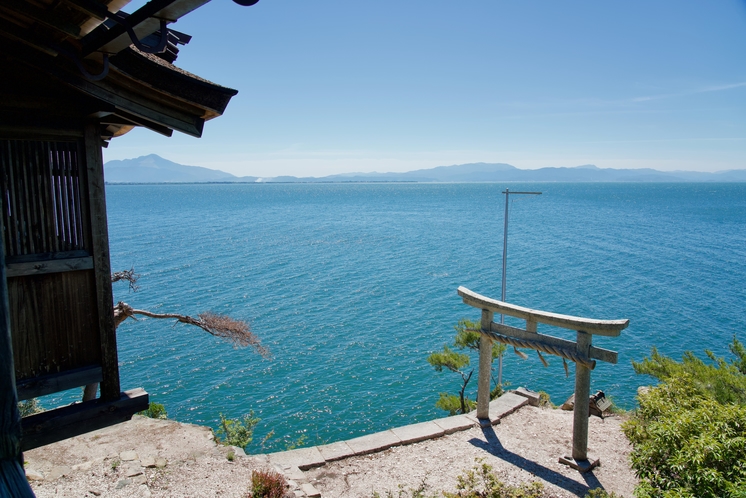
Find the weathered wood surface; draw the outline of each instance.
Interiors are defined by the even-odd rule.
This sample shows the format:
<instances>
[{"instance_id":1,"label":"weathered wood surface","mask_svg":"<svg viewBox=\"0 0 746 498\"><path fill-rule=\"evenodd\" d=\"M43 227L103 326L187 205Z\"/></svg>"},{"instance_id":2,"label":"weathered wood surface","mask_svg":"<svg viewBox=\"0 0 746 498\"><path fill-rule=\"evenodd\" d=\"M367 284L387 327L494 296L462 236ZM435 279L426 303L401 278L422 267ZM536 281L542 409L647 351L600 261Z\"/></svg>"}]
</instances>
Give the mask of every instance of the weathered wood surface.
<instances>
[{"instance_id":1,"label":"weathered wood surface","mask_svg":"<svg viewBox=\"0 0 746 498\"><path fill-rule=\"evenodd\" d=\"M99 125L94 120L86 124L85 133L84 154L87 191L88 195L86 199L90 215L90 223L93 249L96 303L98 321L96 329L99 333L100 354L103 378L100 387L102 399L115 400L119 397L120 387L116 338L116 328L113 313L113 299L105 193L105 189Z\"/></svg>"},{"instance_id":2,"label":"weathered wood surface","mask_svg":"<svg viewBox=\"0 0 746 498\"><path fill-rule=\"evenodd\" d=\"M492 322L490 330L495 333L527 340L540 342L557 348L575 351L577 346L575 342L536 332L532 332L519 328ZM614 364L618 363L618 352L592 346L590 348L589 358L598 360Z\"/></svg>"},{"instance_id":3,"label":"weathered wood surface","mask_svg":"<svg viewBox=\"0 0 746 498\"><path fill-rule=\"evenodd\" d=\"M38 376L61 373L71 370L101 363L101 351L98 320L96 309L96 292L93 271L87 270L8 278L13 342L13 347L17 382Z\"/></svg>"},{"instance_id":4,"label":"weathered wood surface","mask_svg":"<svg viewBox=\"0 0 746 498\"><path fill-rule=\"evenodd\" d=\"M21 460L21 419L17 406L17 402L10 321L5 272L3 244L0 244L0 496L4 497L25 498L34 496L26 480Z\"/></svg>"},{"instance_id":5,"label":"weathered wood surface","mask_svg":"<svg viewBox=\"0 0 746 498\"><path fill-rule=\"evenodd\" d=\"M587 449L588 445L588 433L589 401L590 391L591 369L579 363L576 363L575 384L575 398L573 426L573 436L572 457L576 460L584 461L588 459ZM590 334L578 331L577 334L577 349L578 353L587 355L591 345L592 337Z\"/></svg>"},{"instance_id":6,"label":"weathered wood surface","mask_svg":"<svg viewBox=\"0 0 746 498\"><path fill-rule=\"evenodd\" d=\"M477 413L477 417L481 419L489 419L490 387L490 381L492 365L492 340L484 334L480 335L479 357ZM488 328L493 319L493 313L488 310L482 310L481 323L482 328Z\"/></svg>"},{"instance_id":7,"label":"weathered wood surface","mask_svg":"<svg viewBox=\"0 0 746 498\"><path fill-rule=\"evenodd\" d=\"M503 314L527 320L572 330L581 330L590 334L615 337L620 335L621 331L629 325L629 319L615 320L599 320L559 314L531 309L507 303L486 297L460 286L457 293L462 297L464 303L480 309L487 309L495 313Z\"/></svg>"},{"instance_id":8,"label":"weathered wood surface","mask_svg":"<svg viewBox=\"0 0 746 498\"><path fill-rule=\"evenodd\" d=\"M93 258L89 256L80 258L51 260L17 263L7 263L7 277L14 277L52 273L56 273L68 271L87 270L93 269Z\"/></svg>"},{"instance_id":9,"label":"weathered wood surface","mask_svg":"<svg viewBox=\"0 0 746 498\"><path fill-rule=\"evenodd\" d=\"M26 417L22 420L22 432L21 449L24 451L89 432L131 419L132 415L148 408L149 398L147 393L143 389L139 388L122 393L114 400L97 399L71 405Z\"/></svg>"},{"instance_id":10,"label":"weathered wood surface","mask_svg":"<svg viewBox=\"0 0 746 498\"><path fill-rule=\"evenodd\" d=\"M18 382L16 386L19 401L26 400L49 394L87 385L93 383L99 383L102 379L102 368L98 365L94 365L55 374L32 378Z\"/></svg>"}]
</instances>

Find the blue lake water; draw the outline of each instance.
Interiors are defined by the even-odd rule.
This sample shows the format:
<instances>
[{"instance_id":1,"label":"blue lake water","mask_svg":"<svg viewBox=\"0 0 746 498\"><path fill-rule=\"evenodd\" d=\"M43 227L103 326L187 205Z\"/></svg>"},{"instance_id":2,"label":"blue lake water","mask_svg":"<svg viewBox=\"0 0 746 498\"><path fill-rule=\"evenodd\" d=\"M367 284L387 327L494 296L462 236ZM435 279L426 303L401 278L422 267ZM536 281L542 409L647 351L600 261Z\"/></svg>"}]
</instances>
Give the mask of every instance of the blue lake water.
<instances>
[{"instance_id":1,"label":"blue lake water","mask_svg":"<svg viewBox=\"0 0 746 498\"><path fill-rule=\"evenodd\" d=\"M700 352L706 347L723 356L734 333L743 340L746 329L746 184L261 184L239 185L108 185L107 198L113 271L133 267L141 275L139 292L129 292L125 284L115 284L115 298L139 308L193 314L208 310L246 320L274 356L266 360L247 349L238 349L195 328L159 320L128 321L119 328L118 337L123 389L142 386L177 420L215 426L220 413L236 418L252 410L261 418L257 438L274 429L266 449L281 449L304 434L307 445L329 442L445 415L433 406L440 391L457 392L461 378L453 373L437 373L426 361L427 355L453 339L453 325L462 317L479 318L480 312L463 304L455 291L459 285L499 299L502 264L504 189L543 191L541 196L511 196L507 301L527 307L599 319L630 318L630 326L617 338L594 338L594 344L619 351L619 365L599 364L592 374L592 389L603 389L624 407L633 407L636 388L651 379L634 375L631 364L655 347L677 358L686 350ZM551 357L546 369L534 354L524 361L510 351L505 357L504 378L512 385L547 391L559 403L573 392L573 365L567 379L560 359ZM573 334L539 326L539 331L573 339Z\"/></svg>"}]
</instances>

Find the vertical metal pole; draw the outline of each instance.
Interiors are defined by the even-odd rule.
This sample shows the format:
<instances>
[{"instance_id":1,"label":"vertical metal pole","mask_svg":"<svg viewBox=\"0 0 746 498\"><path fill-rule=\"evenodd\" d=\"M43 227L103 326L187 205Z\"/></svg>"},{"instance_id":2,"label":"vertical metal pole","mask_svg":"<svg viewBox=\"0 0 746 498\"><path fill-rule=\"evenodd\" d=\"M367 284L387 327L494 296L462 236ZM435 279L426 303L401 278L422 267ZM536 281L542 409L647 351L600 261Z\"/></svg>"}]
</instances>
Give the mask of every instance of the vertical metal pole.
<instances>
[{"instance_id":1,"label":"vertical metal pole","mask_svg":"<svg viewBox=\"0 0 746 498\"><path fill-rule=\"evenodd\" d=\"M590 381L591 370L587 367L579 363L576 363L575 393L574 404L573 439L572 457L576 460L587 460L588 425L589 413ZM579 355L588 358L592 339L592 335L578 330L577 335L577 351Z\"/></svg>"},{"instance_id":2,"label":"vertical metal pole","mask_svg":"<svg viewBox=\"0 0 746 498\"><path fill-rule=\"evenodd\" d=\"M492 340L484 334L480 334L478 378L477 409L477 418L482 419L489 419L490 386L490 382L492 362ZM481 330L490 330L491 324L493 320L493 312L488 310L482 310L481 325Z\"/></svg>"},{"instance_id":3,"label":"vertical metal pole","mask_svg":"<svg viewBox=\"0 0 746 498\"><path fill-rule=\"evenodd\" d=\"M509 191L506 187L505 193L506 199L504 215L504 240L503 249L502 272L502 280L501 301L505 302L506 296L506 276L507 256L508 224ZM498 379L497 381L498 385L502 385L503 355L501 354L498 358ZM501 314L499 323L504 324L504 315Z\"/></svg>"}]
</instances>

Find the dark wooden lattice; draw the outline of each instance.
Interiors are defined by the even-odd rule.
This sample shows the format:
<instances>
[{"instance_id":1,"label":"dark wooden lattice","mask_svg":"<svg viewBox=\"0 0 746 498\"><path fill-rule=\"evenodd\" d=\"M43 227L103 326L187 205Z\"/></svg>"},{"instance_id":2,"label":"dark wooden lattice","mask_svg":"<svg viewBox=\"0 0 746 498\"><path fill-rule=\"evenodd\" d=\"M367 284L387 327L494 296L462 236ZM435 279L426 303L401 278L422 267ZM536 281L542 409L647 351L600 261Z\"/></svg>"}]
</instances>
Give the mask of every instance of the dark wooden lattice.
<instances>
[{"instance_id":1,"label":"dark wooden lattice","mask_svg":"<svg viewBox=\"0 0 746 498\"><path fill-rule=\"evenodd\" d=\"M0 143L0 186L2 190L2 213L6 254L9 259L36 254L50 254L86 250L88 246L82 206L79 144L75 142L5 140Z\"/></svg>"}]
</instances>

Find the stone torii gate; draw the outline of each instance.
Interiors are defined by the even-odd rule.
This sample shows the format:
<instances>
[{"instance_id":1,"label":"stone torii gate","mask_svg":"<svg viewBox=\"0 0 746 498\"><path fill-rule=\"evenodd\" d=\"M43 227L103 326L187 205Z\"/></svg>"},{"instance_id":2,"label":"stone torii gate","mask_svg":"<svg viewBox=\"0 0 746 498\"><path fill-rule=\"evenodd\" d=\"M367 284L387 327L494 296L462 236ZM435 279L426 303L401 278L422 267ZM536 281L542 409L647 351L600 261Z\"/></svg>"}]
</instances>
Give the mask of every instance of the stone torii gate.
<instances>
[{"instance_id":1,"label":"stone torii gate","mask_svg":"<svg viewBox=\"0 0 746 498\"><path fill-rule=\"evenodd\" d=\"M489 407L492 340L518 347L531 349L558 356L576 363L572 455L560 457L560 462L583 472L589 471L599 463L598 459L589 458L587 450L590 386L590 374L598 360L616 364L619 356L616 352L592 346L592 335L616 337L629 325L629 319L613 320L599 320L558 314L526 308L489 298L473 292L465 287L458 287L458 293L466 304L482 310L481 323L481 335L478 378L477 418L489 420ZM577 343L536 332L539 323L577 331ZM493 322L494 312L526 320L526 328L522 329Z\"/></svg>"}]
</instances>

